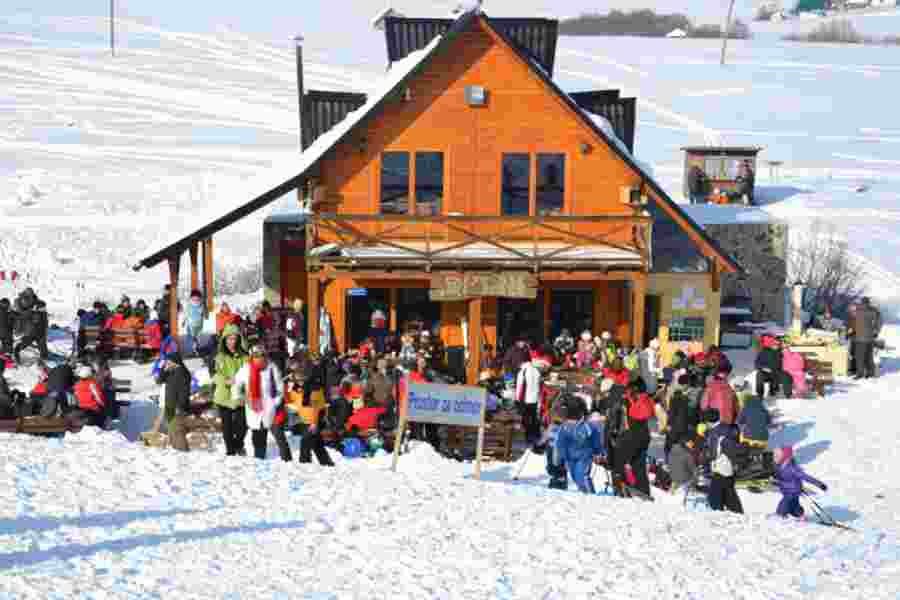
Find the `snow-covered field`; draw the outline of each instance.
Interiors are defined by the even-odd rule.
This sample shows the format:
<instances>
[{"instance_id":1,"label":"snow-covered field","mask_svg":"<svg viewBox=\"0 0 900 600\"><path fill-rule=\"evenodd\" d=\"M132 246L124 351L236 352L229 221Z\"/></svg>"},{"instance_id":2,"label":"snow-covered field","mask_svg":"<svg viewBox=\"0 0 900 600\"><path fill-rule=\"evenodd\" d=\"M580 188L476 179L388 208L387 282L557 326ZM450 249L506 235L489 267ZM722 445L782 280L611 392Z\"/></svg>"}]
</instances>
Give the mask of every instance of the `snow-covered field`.
<instances>
[{"instance_id":1,"label":"snow-covered field","mask_svg":"<svg viewBox=\"0 0 900 600\"><path fill-rule=\"evenodd\" d=\"M900 486L894 472L900 456L896 443L896 391L900 386L900 355L890 354L881 380L863 384L841 382L824 401L785 400L776 405L780 426L771 443L794 445L798 462L831 486L817 501L856 532L771 517L778 495L740 492L746 517L683 507L681 498L657 493L654 503L547 490L542 459L531 458L518 482L512 480L518 464L489 464L481 482L471 479L472 464L444 460L422 444L401 458L399 474L390 472L390 456L345 461L335 453L336 469L282 463L270 450L269 461L224 457L221 449L184 454L144 448L132 441L153 417L147 368L125 364L114 366L114 375L134 380L133 401L118 432L89 430L57 440L0 434L0 598L308 598L313 599L612 598L889 598L900 589L900 519L895 508ZM35 374L28 369L11 375L14 383L29 386ZM900 331L892 327L886 336L892 345L900 345ZM53 348L65 352L65 342L58 340Z\"/></svg>"}]
</instances>

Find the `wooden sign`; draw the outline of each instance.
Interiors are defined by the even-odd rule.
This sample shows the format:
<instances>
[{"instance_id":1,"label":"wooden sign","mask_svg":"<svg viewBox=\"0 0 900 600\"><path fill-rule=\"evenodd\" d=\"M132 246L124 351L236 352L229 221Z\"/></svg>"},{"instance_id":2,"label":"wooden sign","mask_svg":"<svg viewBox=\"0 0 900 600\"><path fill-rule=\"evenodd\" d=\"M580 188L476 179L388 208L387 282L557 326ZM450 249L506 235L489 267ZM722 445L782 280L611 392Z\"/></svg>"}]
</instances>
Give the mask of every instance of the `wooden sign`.
<instances>
[{"instance_id":1,"label":"wooden sign","mask_svg":"<svg viewBox=\"0 0 900 600\"><path fill-rule=\"evenodd\" d=\"M432 278L430 297L431 301L459 301L479 297L491 297L537 299L538 281L533 274L521 272L504 272L500 273L478 272L467 272L436 275Z\"/></svg>"},{"instance_id":2,"label":"wooden sign","mask_svg":"<svg viewBox=\"0 0 900 600\"><path fill-rule=\"evenodd\" d=\"M406 429L409 422L413 422L478 428L475 466L473 476L480 480L483 454L487 390L483 387L413 383L405 376L400 382L399 405L400 420L396 435L393 457L392 470L396 472L398 464L403 433Z\"/></svg>"}]
</instances>

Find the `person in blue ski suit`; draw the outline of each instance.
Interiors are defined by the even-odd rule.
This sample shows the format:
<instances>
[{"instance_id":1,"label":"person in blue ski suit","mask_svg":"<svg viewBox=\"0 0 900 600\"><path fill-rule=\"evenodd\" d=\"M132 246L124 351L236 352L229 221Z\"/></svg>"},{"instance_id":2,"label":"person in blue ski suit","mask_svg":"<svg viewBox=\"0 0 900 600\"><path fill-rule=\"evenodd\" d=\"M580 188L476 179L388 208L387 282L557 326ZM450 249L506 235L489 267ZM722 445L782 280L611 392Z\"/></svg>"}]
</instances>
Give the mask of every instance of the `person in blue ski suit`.
<instances>
[{"instance_id":1,"label":"person in blue ski suit","mask_svg":"<svg viewBox=\"0 0 900 600\"><path fill-rule=\"evenodd\" d=\"M559 427L554 448L554 452L558 453L561 461L567 468L570 476L580 492L592 494L596 493L591 476L592 462L598 461L606 454L603 444L603 438L602 425L593 423L585 419L586 411L584 401L575 396L568 396L566 403L566 419Z\"/></svg>"},{"instance_id":2,"label":"person in blue ski suit","mask_svg":"<svg viewBox=\"0 0 900 600\"><path fill-rule=\"evenodd\" d=\"M804 511L798 499L803 492L803 482L807 482L819 488L823 491L827 491L826 484L809 475L800 467L796 463L793 457L793 450L789 445L775 450L773 458L776 464L775 479L782 496L776 510L777 514L782 517L790 515L798 518L803 516Z\"/></svg>"}]
</instances>

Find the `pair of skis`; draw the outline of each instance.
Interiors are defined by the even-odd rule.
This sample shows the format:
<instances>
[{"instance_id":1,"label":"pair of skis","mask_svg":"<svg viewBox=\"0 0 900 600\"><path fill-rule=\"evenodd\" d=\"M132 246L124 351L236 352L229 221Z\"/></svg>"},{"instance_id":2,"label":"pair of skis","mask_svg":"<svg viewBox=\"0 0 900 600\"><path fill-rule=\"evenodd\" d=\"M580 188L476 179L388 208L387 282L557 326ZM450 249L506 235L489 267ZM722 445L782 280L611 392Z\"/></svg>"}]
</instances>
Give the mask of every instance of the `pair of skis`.
<instances>
[{"instance_id":1,"label":"pair of skis","mask_svg":"<svg viewBox=\"0 0 900 600\"><path fill-rule=\"evenodd\" d=\"M815 522L822 525L850 531L857 531L855 528L838 521L814 499L813 495L807 491L803 489L802 494L809 503L818 521Z\"/></svg>"}]
</instances>

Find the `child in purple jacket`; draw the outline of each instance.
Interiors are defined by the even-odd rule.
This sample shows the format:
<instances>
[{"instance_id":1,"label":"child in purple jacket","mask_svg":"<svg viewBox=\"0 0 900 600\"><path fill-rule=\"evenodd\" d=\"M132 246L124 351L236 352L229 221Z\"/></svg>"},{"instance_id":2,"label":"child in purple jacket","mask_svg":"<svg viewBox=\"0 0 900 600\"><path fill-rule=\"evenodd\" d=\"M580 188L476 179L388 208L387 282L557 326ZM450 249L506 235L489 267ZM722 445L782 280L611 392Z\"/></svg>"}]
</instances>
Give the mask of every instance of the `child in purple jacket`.
<instances>
[{"instance_id":1,"label":"child in purple jacket","mask_svg":"<svg viewBox=\"0 0 900 600\"><path fill-rule=\"evenodd\" d=\"M818 487L823 491L827 491L827 485L804 472L796 463L793 457L793 449L788 446L775 450L773 458L776 465L775 478L782 496L776 511L779 516L785 517L789 515L800 518L805 512L800 504L799 498L803 491L803 481L807 482Z\"/></svg>"}]
</instances>

